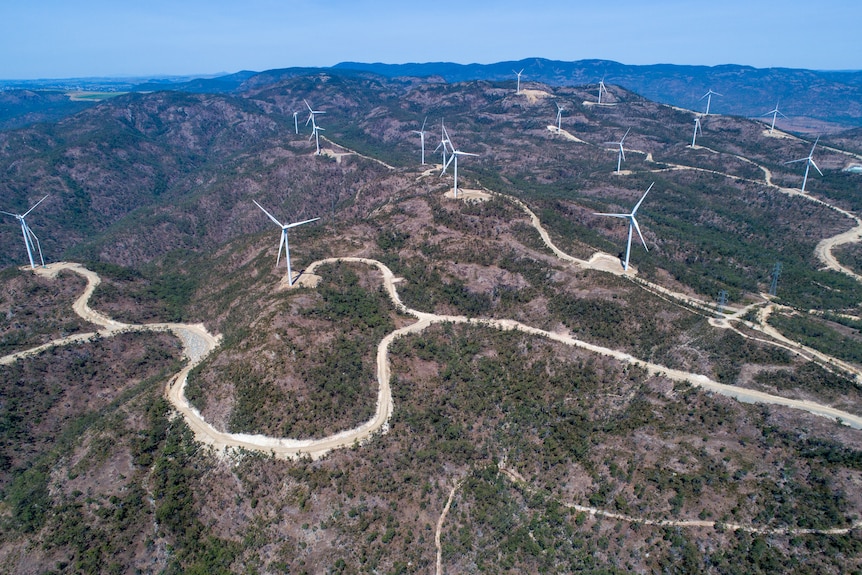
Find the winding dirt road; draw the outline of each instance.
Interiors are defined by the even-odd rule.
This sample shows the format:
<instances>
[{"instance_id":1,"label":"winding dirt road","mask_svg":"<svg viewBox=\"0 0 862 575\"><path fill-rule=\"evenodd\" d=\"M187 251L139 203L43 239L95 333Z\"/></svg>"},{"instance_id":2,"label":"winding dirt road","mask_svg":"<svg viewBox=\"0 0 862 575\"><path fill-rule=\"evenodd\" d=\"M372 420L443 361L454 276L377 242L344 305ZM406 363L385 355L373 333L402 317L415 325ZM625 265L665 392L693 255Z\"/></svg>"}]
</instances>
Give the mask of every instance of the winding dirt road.
<instances>
[{"instance_id":1,"label":"winding dirt road","mask_svg":"<svg viewBox=\"0 0 862 575\"><path fill-rule=\"evenodd\" d=\"M636 358L627 353L586 342L564 334L542 330L510 319L484 319L434 314L411 309L402 302L396 288L397 280L389 268L380 262L365 258L332 258L312 263L305 272L311 274L322 264L341 262L359 263L376 267L381 273L383 285L397 309L416 318L417 322L389 333L378 345L377 356L378 395L375 412L371 419L359 426L328 437L313 439L296 439L224 432L211 426L188 401L184 392L189 372L220 344L221 337L210 334L203 325L164 323L135 325L118 322L89 308L88 301L99 281L98 275L75 263L57 263L36 272L48 276L55 276L61 269L78 273L87 279L88 286L72 307L82 318L102 326L99 336L108 336L125 331L171 331L181 339L188 364L169 381L166 396L186 420L198 440L220 452L240 448L268 453L280 458L293 458L306 456L317 459L333 450L359 444L379 433L385 433L393 410L390 380L389 347L394 340L406 334L418 333L436 323L468 324L503 330L514 330L549 339L644 368L650 375L659 375L748 403L758 403L788 407L827 417L857 429L862 429L862 417L814 402L790 399L779 396L719 383L703 375L685 372ZM0 363L7 363L57 345L64 345L92 337L91 333L63 339L0 359Z\"/></svg>"}]
</instances>

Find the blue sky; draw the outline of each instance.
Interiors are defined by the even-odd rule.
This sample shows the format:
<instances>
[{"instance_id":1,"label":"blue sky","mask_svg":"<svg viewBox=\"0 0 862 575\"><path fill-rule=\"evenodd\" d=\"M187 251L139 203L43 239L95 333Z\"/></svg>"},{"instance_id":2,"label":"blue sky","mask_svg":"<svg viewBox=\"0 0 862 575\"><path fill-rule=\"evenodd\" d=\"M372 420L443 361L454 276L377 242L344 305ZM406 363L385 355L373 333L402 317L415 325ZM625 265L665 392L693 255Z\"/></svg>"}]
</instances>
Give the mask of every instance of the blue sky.
<instances>
[{"instance_id":1,"label":"blue sky","mask_svg":"<svg viewBox=\"0 0 862 575\"><path fill-rule=\"evenodd\" d=\"M615 60L627 64L737 64L824 69L862 69L862 1L856 0L722 0L685 1L675 0L609 0L581 1L505 0L398 2L391 0L171 0L9 0L0 7L0 79L205 74L299 66L330 66L344 60L393 63L443 61L487 63L533 57L567 60L594 58Z\"/></svg>"}]
</instances>

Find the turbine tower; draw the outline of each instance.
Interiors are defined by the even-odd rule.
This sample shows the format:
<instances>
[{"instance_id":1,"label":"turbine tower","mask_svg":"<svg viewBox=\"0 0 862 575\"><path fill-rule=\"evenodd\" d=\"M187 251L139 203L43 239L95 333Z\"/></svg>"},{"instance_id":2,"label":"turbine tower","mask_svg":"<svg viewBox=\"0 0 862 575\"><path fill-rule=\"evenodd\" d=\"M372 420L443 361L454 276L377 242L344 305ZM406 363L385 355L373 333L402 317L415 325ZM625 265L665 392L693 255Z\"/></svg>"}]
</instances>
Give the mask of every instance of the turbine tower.
<instances>
[{"instance_id":1,"label":"turbine tower","mask_svg":"<svg viewBox=\"0 0 862 575\"><path fill-rule=\"evenodd\" d=\"M413 131L413 133L418 134L421 140L421 165L425 166L425 133L426 133L424 129L427 121L427 115L423 122L422 127L420 131Z\"/></svg>"},{"instance_id":2,"label":"turbine tower","mask_svg":"<svg viewBox=\"0 0 862 575\"><path fill-rule=\"evenodd\" d=\"M696 141L696 137L699 131L702 136L702 130L699 116L695 116L695 120L693 137L692 139L691 148L695 148Z\"/></svg>"},{"instance_id":3,"label":"turbine tower","mask_svg":"<svg viewBox=\"0 0 862 575\"><path fill-rule=\"evenodd\" d=\"M819 136L812 147L810 152L808 156L800 159L785 162L785 165L802 161L806 161L806 166L802 185L801 190L804 194L810 167L813 165L820 175L823 176L823 175L819 168L816 164L813 159L813 153L816 146L819 141Z\"/></svg>"},{"instance_id":4,"label":"turbine tower","mask_svg":"<svg viewBox=\"0 0 862 575\"><path fill-rule=\"evenodd\" d=\"M625 160L624 149L623 145L624 141L630 131L630 127L619 142L606 142L606 145L614 145L618 146L618 162L617 166L616 173L620 173L621 166L621 162Z\"/></svg>"},{"instance_id":5,"label":"turbine tower","mask_svg":"<svg viewBox=\"0 0 862 575\"><path fill-rule=\"evenodd\" d=\"M449 164L454 162L454 180L453 197L457 200L458 188L458 156L472 156L477 157L479 154L463 152L462 151L453 149L449 160Z\"/></svg>"},{"instance_id":6,"label":"turbine tower","mask_svg":"<svg viewBox=\"0 0 862 575\"><path fill-rule=\"evenodd\" d=\"M598 104L602 104L602 95L603 91L606 95L608 92L604 83L604 77L603 77L599 84L598 93Z\"/></svg>"},{"instance_id":7,"label":"turbine tower","mask_svg":"<svg viewBox=\"0 0 862 575\"><path fill-rule=\"evenodd\" d=\"M280 227L282 231L279 246L276 266L278 266L282 249L284 247L286 258L286 264L289 282L289 286L293 286L294 281L292 274L289 249L288 236L288 229L318 220L321 218L315 218L285 225L280 222L268 212L259 204L256 201L252 200L274 223Z\"/></svg>"},{"instance_id":8,"label":"turbine tower","mask_svg":"<svg viewBox=\"0 0 862 575\"><path fill-rule=\"evenodd\" d=\"M772 110L762 115L765 116L772 115L772 120L770 129L769 133L772 134L774 130L775 123L778 115L780 115L785 118L787 117L779 111L778 103L776 103L776 107Z\"/></svg>"},{"instance_id":9,"label":"turbine tower","mask_svg":"<svg viewBox=\"0 0 862 575\"><path fill-rule=\"evenodd\" d=\"M299 111L294 111L293 115L295 123L295 133L298 134L298 119L297 119Z\"/></svg>"},{"instance_id":10,"label":"turbine tower","mask_svg":"<svg viewBox=\"0 0 862 575\"><path fill-rule=\"evenodd\" d=\"M561 115L565 108L561 106L560 105L560 104L555 102L556 105L558 110L556 119L557 123L557 134L561 134Z\"/></svg>"},{"instance_id":11,"label":"turbine tower","mask_svg":"<svg viewBox=\"0 0 862 575\"><path fill-rule=\"evenodd\" d=\"M705 95L700 98L700 100L707 99L707 103L706 110L704 115L708 116L709 114L711 99L712 95L721 96L723 95L709 89Z\"/></svg>"},{"instance_id":12,"label":"turbine tower","mask_svg":"<svg viewBox=\"0 0 862 575\"><path fill-rule=\"evenodd\" d=\"M519 72L513 71L517 76L517 85L516 94L519 95L520 93L520 84L521 76L524 70L525 69L521 69Z\"/></svg>"},{"instance_id":13,"label":"turbine tower","mask_svg":"<svg viewBox=\"0 0 862 575\"><path fill-rule=\"evenodd\" d=\"M0 213L14 217L19 221L21 227L26 249L31 266L31 270L36 268L33 258L33 254L34 246L38 251L42 267L46 266L42 255L40 243L37 237L32 231L25 221L26 216L30 214L34 209L49 196L46 195L23 214L18 214L2 211ZM35 239L35 246L32 244Z\"/></svg>"},{"instance_id":14,"label":"turbine tower","mask_svg":"<svg viewBox=\"0 0 862 575\"><path fill-rule=\"evenodd\" d=\"M638 209L653 186L654 181L634 207L631 213L626 214L618 213L596 213L595 215L614 217L628 220L629 222L627 246L626 250L625 259L623 266L624 271L628 270L632 237L632 229L636 230L646 250L648 251L646 243L642 235L637 221L635 216Z\"/></svg>"}]
</instances>

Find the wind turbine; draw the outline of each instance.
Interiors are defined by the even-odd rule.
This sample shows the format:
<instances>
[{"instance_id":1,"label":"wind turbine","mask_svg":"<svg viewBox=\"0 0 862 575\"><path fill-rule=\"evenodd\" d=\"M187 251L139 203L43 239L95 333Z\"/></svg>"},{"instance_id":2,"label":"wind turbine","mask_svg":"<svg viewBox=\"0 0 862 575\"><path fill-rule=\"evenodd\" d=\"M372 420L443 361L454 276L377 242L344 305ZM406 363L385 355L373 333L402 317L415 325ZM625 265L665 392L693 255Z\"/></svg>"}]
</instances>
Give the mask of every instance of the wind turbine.
<instances>
[{"instance_id":1,"label":"wind turbine","mask_svg":"<svg viewBox=\"0 0 862 575\"><path fill-rule=\"evenodd\" d=\"M457 200L458 186L458 156L473 156L477 157L478 154L463 152L459 150L453 149L449 162L450 163L454 162L454 180L453 197Z\"/></svg>"},{"instance_id":2,"label":"wind turbine","mask_svg":"<svg viewBox=\"0 0 862 575\"><path fill-rule=\"evenodd\" d=\"M32 231L25 221L25 217L31 213L38 205L49 196L46 195L23 214L18 214L2 211L0 213L14 217L19 221L24 239L26 249L32 269L36 268L33 258L33 248L34 250L33 239L36 243L35 246L38 250L42 267L46 266L42 255L40 243L37 237Z\"/></svg>"},{"instance_id":3,"label":"wind turbine","mask_svg":"<svg viewBox=\"0 0 862 575\"><path fill-rule=\"evenodd\" d=\"M771 114L773 116L769 133L772 134L774 130L775 123L778 115L780 115L785 118L787 117L784 114L780 112L778 106L778 101L775 108L767 113L763 114L763 116L767 116Z\"/></svg>"},{"instance_id":4,"label":"wind turbine","mask_svg":"<svg viewBox=\"0 0 862 575\"><path fill-rule=\"evenodd\" d=\"M308 104L307 100L303 100L309 111L309 115L306 123L306 127L310 122L312 125L312 133L309 139L310 141L313 137L316 142L316 155L320 155L319 136L319 131L324 130L324 129L319 127L316 123L316 114L324 114L327 112L315 110Z\"/></svg>"},{"instance_id":5,"label":"wind turbine","mask_svg":"<svg viewBox=\"0 0 862 575\"><path fill-rule=\"evenodd\" d=\"M808 156L800 159L785 162L785 165L802 161L806 161L806 167L802 184L801 191L805 193L805 188L810 167L813 165L822 177L823 175L822 173L816 164L813 159L813 153L816 146L819 141L819 136L812 147L810 152Z\"/></svg>"},{"instance_id":6,"label":"wind turbine","mask_svg":"<svg viewBox=\"0 0 862 575\"><path fill-rule=\"evenodd\" d=\"M699 131L702 134L702 129L699 116L695 116L694 131L692 141L691 148L695 148L696 138Z\"/></svg>"},{"instance_id":7,"label":"wind turbine","mask_svg":"<svg viewBox=\"0 0 862 575\"><path fill-rule=\"evenodd\" d=\"M315 218L285 225L280 222L260 205L256 201L252 200L272 221L282 229L282 232L279 246L276 267L280 261L280 256L283 246L286 256L286 264L289 282L289 285L293 285L294 281L291 268L288 238L287 230L291 228L315 221L321 218Z\"/></svg>"},{"instance_id":8,"label":"wind turbine","mask_svg":"<svg viewBox=\"0 0 862 575\"><path fill-rule=\"evenodd\" d=\"M632 229L636 230L646 250L648 251L646 243L642 235L637 221L635 216L638 209L653 186L654 181L634 207L631 213L626 214L618 213L595 213L595 215L614 217L628 220L629 222L627 246L626 250L625 259L623 266L624 271L627 271L629 263L632 235Z\"/></svg>"},{"instance_id":9,"label":"wind turbine","mask_svg":"<svg viewBox=\"0 0 862 575\"><path fill-rule=\"evenodd\" d=\"M520 81L522 73L523 73L524 69L521 69L519 72L513 71L517 76L517 87L516 94L520 95Z\"/></svg>"},{"instance_id":10,"label":"wind turbine","mask_svg":"<svg viewBox=\"0 0 862 575\"><path fill-rule=\"evenodd\" d=\"M295 123L295 133L298 134L298 118L297 120L298 114L300 112L296 111L293 114L294 119Z\"/></svg>"},{"instance_id":11,"label":"wind turbine","mask_svg":"<svg viewBox=\"0 0 862 575\"><path fill-rule=\"evenodd\" d=\"M608 92L604 83L604 77L603 77L599 84L598 93L598 104L602 104L602 95L603 91L606 95Z\"/></svg>"},{"instance_id":12,"label":"wind turbine","mask_svg":"<svg viewBox=\"0 0 862 575\"><path fill-rule=\"evenodd\" d=\"M620 173L621 161L625 161L624 149L623 147L624 141L630 131L630 127L619 142L606 142L606 145L617 145L619 149L618 156L618 163L616 173Z\"/></svg>"},{"instance_id":13,"label":"wind turbine","mask_svg":"<svg viewBox=\"0 0 862 575\"><path fill-rule=\"evenodd\" d=\"M556 102L555 103L558 109L556 120L557 120L557 134L561 134L561 115L564 110L564 107L560 106L560 104Z\"/></svg>"},{"instance_id":14,"label":"wind turbine","mask_svg":"<svg viewBox=\"0 0 862 575\"><path fill-rule=\"evenodd\" d=\"M723 95L709 89L707 93L699 99L702 100L706 97L707 101L706 111L704 115L709 115L709 112L711 100L712 95L721 96Z\"/></svg>"},{"instance_id":15,"label":"wind turbine","mask_svg":"<svg viewBox=\"0 0 862 575\"><path fill-rule=\"evenodd\" d=\"M426 133L424 129L427 121L427 115L423 122L422 127L420 131L412 131L419 135L421 140L421 163L424 167L425 163L425 133Z\"/></svg>"}]
</instances>

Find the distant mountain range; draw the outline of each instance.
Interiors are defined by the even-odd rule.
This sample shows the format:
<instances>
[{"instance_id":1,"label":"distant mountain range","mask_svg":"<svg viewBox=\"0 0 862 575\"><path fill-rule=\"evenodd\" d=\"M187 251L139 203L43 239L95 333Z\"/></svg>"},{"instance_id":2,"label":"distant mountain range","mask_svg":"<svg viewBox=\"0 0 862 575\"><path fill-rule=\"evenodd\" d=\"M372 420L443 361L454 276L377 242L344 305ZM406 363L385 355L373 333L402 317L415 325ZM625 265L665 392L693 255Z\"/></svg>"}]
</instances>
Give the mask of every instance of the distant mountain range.
<instances>
[{"instance_id":1,"label":"distant mountain range","mask_svg":"<svg viewBox=\"0 0 862 575\"><path fill-rule=\"evenodd\" d=\"M700 98L710 89L722 95L713 98L711 111L718 114L754 117L764 115L778 104L782 112L792 119L793 127L801 131L837 131L843 128L862 126L862 71L821 71L781 68L762 69L739 65L703 66L687 66L664 64L633 66L605 60L583 60L571 62L533 58L490 64L458 64L445 62L406 64L343 62L329 68L287 68L261 72L245 71L217 77L164 77L148 79L121 79L99 78L62 80L0 81L0 90L75 90L145 92L167 90L197 93L238 94L272 83L299 76L323 73L335 75L376 75L388 78L411 77L451 83L481 80L493 82L515 82L514 70L524 69L522 79L523 85L578 86L597 84L603 79L608 86L618 85L654 101L694 110L705 110L705 103ZM7 105L0 120L0 128L18 127L21 123L15 116L13 107ZM24 98L29 108L20 112L38 121L39 115L32 110L33 100ZM51 101L52 110L57 110L56 101Z\"/></svg>"},{"instance_id":2,"label":"distant mountain range","mask_svg":"<svg viewBox=\"0 0 862 575\"><path fill-rule=\"evenodd\" d=\"M362 70L389 77L409 76L418 77L436 76L448 82L459 82L475 80L502 81L515 81L514 71L524 69L522 83L536 82L556 86L597 85L602 78L607 85L618 85L654 101L694 110L705 110L705 104L699 100L710 89L723 95L714 99L711 111L716 113L755 117L773 109L777 103L784 114L791 117L802 117L849 126L862 126L862 71L821 71L781 68L760 69L742 65L702 66L687 66L664 64L635 66L604 60L585 60L569 62L533 58L518 61L466 65L447 63L403 64L399 65L344 62L334 67L340 70Z\"/></svg>"}]
</instances>

